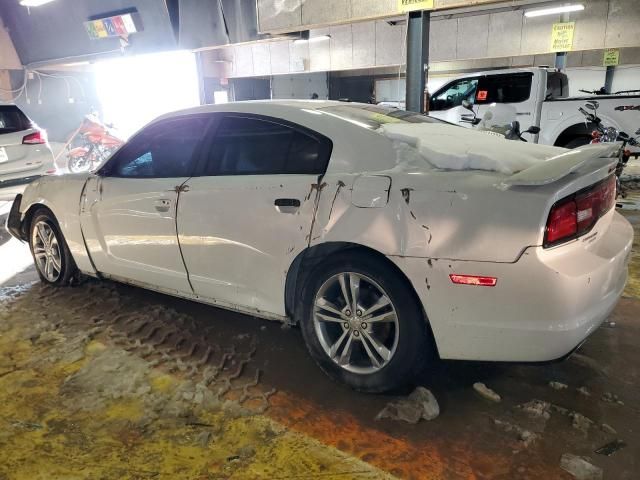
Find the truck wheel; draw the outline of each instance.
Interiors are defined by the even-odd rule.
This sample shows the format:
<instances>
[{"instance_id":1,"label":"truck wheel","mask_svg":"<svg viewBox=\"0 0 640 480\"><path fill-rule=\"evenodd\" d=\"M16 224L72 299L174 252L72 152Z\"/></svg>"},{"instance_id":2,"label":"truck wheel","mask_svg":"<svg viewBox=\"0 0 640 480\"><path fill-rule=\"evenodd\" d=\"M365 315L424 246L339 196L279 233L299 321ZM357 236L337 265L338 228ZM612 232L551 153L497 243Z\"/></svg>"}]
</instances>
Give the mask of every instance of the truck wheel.
<instances>
[{"instance_id":1,"label":"truck wheel","mask_svg":"<svg viewBox=\"0 0 640 480\"><path fill-rule=\"evenodd\" d=\"M564 145L563 145L565 148L572 149L580 147L589 144L591 140L591 136L579 136L573 138Z\"/></svg>"}]
</instances>

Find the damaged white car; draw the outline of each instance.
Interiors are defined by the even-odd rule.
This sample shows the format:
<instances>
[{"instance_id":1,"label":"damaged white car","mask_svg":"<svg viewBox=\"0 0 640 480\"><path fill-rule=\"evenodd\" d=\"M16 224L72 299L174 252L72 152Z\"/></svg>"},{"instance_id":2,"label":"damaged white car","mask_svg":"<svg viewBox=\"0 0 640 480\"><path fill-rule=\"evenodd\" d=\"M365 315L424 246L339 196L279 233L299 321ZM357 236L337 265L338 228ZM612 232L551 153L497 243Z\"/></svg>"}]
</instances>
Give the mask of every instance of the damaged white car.
<instances>
[{"instance_id":1,"label":"damaged white car","mask_svg":"<svg viewBox=\"0 0 640 480\"><path fill-rule=\"evenodd\" d=\"M379 106L322 101L266 101L200 107L163 116L141 130L95 173L43 178L31 184L15 201L7 223L12 235L29 242L40 277L50 284L65 285L79 272L99 278L108 278L262 317L299 324L311 355L327 374L362 391L383 391L405 384L432 358L501 361L547 361L567 355L598 327L615 306L625 284L633 234L630 224L615 211L615 145L591 146L573 150L508 141L404 111Z\"/></svg>"}]
</instances>

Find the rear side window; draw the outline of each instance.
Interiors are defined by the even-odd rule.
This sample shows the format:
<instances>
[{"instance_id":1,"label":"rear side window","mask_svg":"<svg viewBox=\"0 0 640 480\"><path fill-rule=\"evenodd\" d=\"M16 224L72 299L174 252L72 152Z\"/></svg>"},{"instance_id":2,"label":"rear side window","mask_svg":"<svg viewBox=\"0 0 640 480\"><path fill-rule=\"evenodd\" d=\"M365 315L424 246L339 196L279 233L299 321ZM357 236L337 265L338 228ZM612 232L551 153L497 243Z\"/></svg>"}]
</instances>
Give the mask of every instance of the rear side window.
<instances>
[{"instance_id":1,"label":"rear side window","mask_svg":"<svg viewBox=\"0 0 640 480\"><path fill-rule=\"evenodd\" d=\"M142 177L157 178L176 177L185 177L191 175L196 147L204 135L209 119L203 116L187 116L178 118L165 120L151 125L139 133L120 150L108 165L108 174L112 176L137 178Z\"/></svg>"},{"instance_id":2,"label":"rear side window","mask_svg":"<svg viewBox=\"0 0 640 480\"><path fill-rule=\"evenodd\" d=\"M320 138L289 125L251 117L235 116L227 116L222 118L202 175L206 176L221 175L307 174L317 174L324 173L329 153L324 142Z\"/></svg>"},{"instance_id":3,"label":"rear side window","mask_svg":"<svg viewBox=\"0 0 640 480\"><path fill-rule=\"evenodd\" d=\"M13 133L31 128L31 123L24 113L16 106L0 106L0 133Z\"/></svg>"},{"instance_id":4,"label":"rear side window","mask_svg":"<svg viewBox=\"0 0 640 480\"><path fill-rule=\"evenodd\" d=\"M503 75L489 75L485 77L480 77L475 97L475 104L506 103L519 103L528 100L530 96L533 74L528 72Z\"/></svg>"}]
</instances>

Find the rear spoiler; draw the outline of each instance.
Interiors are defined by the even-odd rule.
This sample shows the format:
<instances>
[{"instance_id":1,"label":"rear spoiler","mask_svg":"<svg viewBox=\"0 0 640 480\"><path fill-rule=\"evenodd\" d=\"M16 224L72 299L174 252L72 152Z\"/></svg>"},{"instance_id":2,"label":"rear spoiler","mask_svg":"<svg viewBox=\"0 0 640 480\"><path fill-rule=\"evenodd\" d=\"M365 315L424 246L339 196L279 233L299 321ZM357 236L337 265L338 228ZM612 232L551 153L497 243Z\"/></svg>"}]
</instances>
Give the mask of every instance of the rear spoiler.
<instances>
[{"instance_id":1,"label":"rear spoiler","mask_svg":"<svg viewBox=\"0 0 640 480\"><path fill-rule=\"evenodd\" d=\"M601 143L577 148L551 158L519 172L505 179L501 184L506 187L511 186L530 186L550 184L563 178L583 165L588 162L593 164L596 168L604 166L608 164L615 164L618 160L618 155L621 145L617 143Z\"/></svg>"}]
</instances>

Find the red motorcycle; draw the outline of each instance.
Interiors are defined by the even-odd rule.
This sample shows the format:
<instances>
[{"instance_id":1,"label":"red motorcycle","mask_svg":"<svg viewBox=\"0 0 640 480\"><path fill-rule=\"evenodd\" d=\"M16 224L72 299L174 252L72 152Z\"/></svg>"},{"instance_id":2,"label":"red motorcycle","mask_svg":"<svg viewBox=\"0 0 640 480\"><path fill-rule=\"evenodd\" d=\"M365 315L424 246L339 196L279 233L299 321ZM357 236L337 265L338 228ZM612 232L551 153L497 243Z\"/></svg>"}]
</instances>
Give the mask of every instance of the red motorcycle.
<instances>
[{"instance_id":1,"label":"red motorcycle","mask_svg":"<svg viewBox=\"0 0 640 480\"><path fill-rule=\"evenodd\" d=\"M85 116L80 126L72 136L72 141L78 134L80 137L81 145L69 150L67 154L69 171L75 173L94 170L101 164L124 143L124 140L118 137L112 126L105 125L93 113Z\"/></svg>"}]
</instances>

